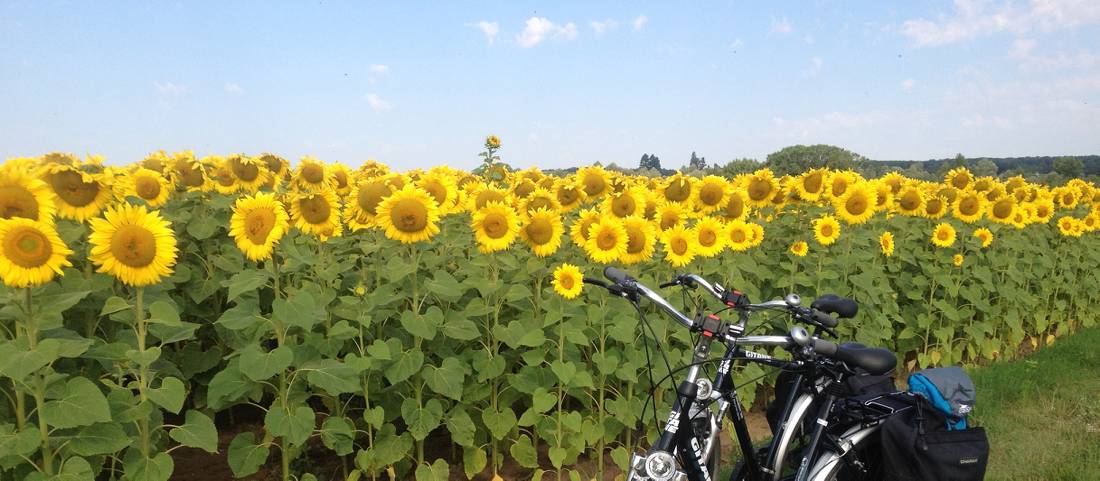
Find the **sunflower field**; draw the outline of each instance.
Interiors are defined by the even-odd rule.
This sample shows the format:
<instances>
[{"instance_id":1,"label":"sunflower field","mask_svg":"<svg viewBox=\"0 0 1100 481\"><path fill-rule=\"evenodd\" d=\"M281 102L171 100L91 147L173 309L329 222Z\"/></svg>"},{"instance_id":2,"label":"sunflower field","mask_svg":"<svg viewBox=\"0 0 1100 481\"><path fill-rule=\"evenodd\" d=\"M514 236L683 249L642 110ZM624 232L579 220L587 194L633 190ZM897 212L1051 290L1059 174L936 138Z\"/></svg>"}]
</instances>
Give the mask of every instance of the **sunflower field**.
<instances>
[{"instance_id":1,"label":"sunflower field","mask_svg":"<svg viewBox=\"0 0 1100 481\"><path fill-rule=\"evenodd\" d=\"M263 469L280 479L500 479L505 466L523 470L525 478L604 479L604 466L625 465L629 453L652 436L652 416L642 417L650 380L637 312L602 292L584 293L581 275L598 276L605 264L619 265L653 286L680 272L698 273L764 301L792 291L808 297L830 292L858 299L861 315L839 326L840 338L893 349L906 369L1015 356L1096 322L1100 287L1100 188L1078 178L1058 187L985 177L956 168L941 182L918 181L893 173L871 180L850 171L813 170L781 178L764 169L732 179L710 176L636 177L589 166L562 177L532 169L512 171L498 161L499 139L488 138L482 167L471 173L446 167L400 172L371 160L355 169L306 157L295 165L274 154L195 158L191 152L157 153L125 167L59 153L7 160L0 173L0 480L167 480L175 470L174 451L184 448L224 453L234 476L247 477ZM672 362L688 358L689 336L653 312L651 324ZM746 403L758 398L764 370L750 365L735 374ZM784 320L753 319L757 332L783 328ZM692 297L669 290L664 295L688 310ZM246 412L257 416L249 430L233 425ZM667 373L663 363L654 362L654 379ZM226 447L218 431L235 433Z\"/></svg>"}]
</instances>

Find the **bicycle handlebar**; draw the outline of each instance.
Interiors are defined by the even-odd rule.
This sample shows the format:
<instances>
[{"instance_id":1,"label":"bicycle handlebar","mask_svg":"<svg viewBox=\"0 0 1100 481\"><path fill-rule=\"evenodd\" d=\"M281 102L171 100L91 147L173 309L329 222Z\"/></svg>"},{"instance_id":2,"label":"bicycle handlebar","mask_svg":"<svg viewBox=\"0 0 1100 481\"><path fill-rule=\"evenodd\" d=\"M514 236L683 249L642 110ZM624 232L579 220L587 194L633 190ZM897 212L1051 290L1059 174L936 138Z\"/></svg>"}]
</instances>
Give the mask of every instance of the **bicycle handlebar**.
<instances>
[{"instance_id":1,"label":"bicycle handlebar","mask_svg":"<svg viewBox=\"0 0 1100 481\"><path fill-rule=\"evenodd\" d=\"M612 266L607 266L604 271L604 275L613 283L613 285L621 290L623 295L638 295L646 298L661 308L678 322L688 328L692 328L695 324L693 320L685 315L675 308L667 301L662 297L624 272Z\"/></svg>"}]
</instances>

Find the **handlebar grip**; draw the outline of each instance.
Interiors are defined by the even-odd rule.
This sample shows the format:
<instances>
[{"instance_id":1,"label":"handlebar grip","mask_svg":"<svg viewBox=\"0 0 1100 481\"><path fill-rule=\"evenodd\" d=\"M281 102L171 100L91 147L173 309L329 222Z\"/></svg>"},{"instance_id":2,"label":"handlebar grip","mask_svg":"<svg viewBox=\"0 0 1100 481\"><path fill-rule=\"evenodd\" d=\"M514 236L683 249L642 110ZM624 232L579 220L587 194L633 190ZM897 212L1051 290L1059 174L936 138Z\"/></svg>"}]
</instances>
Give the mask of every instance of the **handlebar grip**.
<instances>
[{"instance_id":1,"label":"handlebar grip","mask_svg":"<svg viewBox=\"0 0 1100 481\"><path fill-rule=\"evenodd\" d=\"M812 311L812 316L813 320L827 328L835 328L838 324L838 320L827 314L818 310L814 309Z\"/></svg>"},{"instance_id":2,"label":"handlebar grip","mask_svg":"<svg viewBox=\"0 0 1100 481\"><path fill-rule=\"evenodd\" d=\"M634 279L623 271L611 266L607 266L604 271L605 277L617 284L621 284Z\"/></svg>"},{"instance_id":3,"label":"handlebar grip","mask_svg":"<svg viewBox=\"0 0 1100 481\"><path fill-rule=\"evenodd\" d=\"M811 303L811 307L824 312L833 313L842 318L850 318L855 316L858 311L858 303L854 300L842 297L832 294L826 294L816 299Z\"/></svg>"},{"instance_id":4,"label":"handlebar grip","mask_svg":"<svg viewBox=\"0 0 1100 481\"><path fill-rule=\"evenodd\" d=\"M815 339L813 348L816 353L826 356L831 356L835 355L838 349L838 345L830 341L822 339Z\"/></svg>"}]
</instances>

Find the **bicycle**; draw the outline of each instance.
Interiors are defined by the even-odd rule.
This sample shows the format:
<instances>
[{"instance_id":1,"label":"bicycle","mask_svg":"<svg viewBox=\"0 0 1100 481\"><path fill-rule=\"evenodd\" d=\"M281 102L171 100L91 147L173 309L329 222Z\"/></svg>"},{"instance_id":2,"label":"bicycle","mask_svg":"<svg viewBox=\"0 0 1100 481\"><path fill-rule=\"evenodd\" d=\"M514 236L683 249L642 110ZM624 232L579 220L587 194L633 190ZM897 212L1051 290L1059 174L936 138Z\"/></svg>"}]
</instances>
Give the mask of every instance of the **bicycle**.
<instances>
[{"instance_id":1,"label":"bicycle","mask_svg":"<svg viewBox=\"0 0 1100 481\"><path fill-rule=\"evenodd\" d=\"M585 277L585 283L598 285L630 301L641 311L638 302L643 297L658 306L680 324L699 334L687 375L677 388L677 394L667 421L657 441L645 455L633 455L630 464L629 481L710 480L717 467L717 454L714 449L721 420L726 415L730 416L742 454L742 463L734 473L733 479L776 479L786 455L786 446L772 442L766 462L759 462L730 373L732 362L740 360L796 371L807 369L811 372L832 362L845 368L841 373L856 374L846 367L851 365L869 372L885 372L893 369L896 359L888 351L851 345L840 345L812 336L801 326L792 327L788 336L765 335L755 336L745 335L748 313L755 310L785 309L798 320L826 330L836 325L836 319L814 308L801 308L799 296L791 295L782 300L751 305L740 292L728 290L694 275L685 275L664 286L688 283L699 286L740 314L736 324L724 322L715 314L701 315L694 319L686 316L653 291L618 269L609 266L604 273L611 283ZM836 438L823 436L836 396L821 390L825 402L820 410L811 440L803 450L804 457L796 479L833 480L845 457L853 450L838 450L835 446L854 447L866 439L865 430L856 430ZM713 383L699 377L700 366L708 362L711 345L716 338L727 346ZM698 434L696 419L700 410L692 411L699 400L719 402L718 412L708 411L706 432ZM792 351L796 360L788 361L745 349L749 346L781 347ZM811 400L787 406L784 425L793 430L795 424L788 414L801 412L803 417ZM838 442L826 446L819 457L814 455L823 438ZM830 362L807 361L821 357Z\"/></svg>"}]
</instances>

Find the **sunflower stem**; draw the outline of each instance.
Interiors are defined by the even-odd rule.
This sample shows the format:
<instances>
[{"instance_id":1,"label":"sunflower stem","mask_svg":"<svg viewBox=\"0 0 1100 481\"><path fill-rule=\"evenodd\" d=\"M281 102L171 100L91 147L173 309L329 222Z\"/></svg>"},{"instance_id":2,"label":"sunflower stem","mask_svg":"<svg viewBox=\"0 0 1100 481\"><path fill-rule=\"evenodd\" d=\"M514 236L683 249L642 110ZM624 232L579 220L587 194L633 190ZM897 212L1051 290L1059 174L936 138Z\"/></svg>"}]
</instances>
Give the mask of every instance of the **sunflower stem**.
<instances>
[{"instance_id":1,"label":"sunflower stem","mask_svg":"<svg viewBox=\"0 0 1100 481\"><path fill-rule=\"evenodd\" d=\"M135 295L134 313L135 319L135 328L139 354L143 360L146 349L146 321L144 315L144 287L137 287ZM150 458L150 430L148 418L144 418L139 421L139 428L141 439L141 450L143 455L146 459ZM142 403L148 402L147 391L149 387L148 370L148 366L143 363L139 366L138 375L138 384L140 399Z\"/></svg>"},{"instance_id":2,"label":"sunflower stem","mask_svg":"<svg viewBox=\"0 0 1100 481\"><path fill-rule=\"evenodd\" d=\"M49 429L43 413L43 407L45 403L45 397L46 385L44 376L40 372L35 374L34 399L36 404L37 416L40 437L42 461L41 469L48 476L54 474L53 453L50 447ZM37 339L38 333L36 321L34 317L31 288L24 288L24 296L27 325L28 346L33 350L37 347Z\"/></svg>"}]
</instances>

